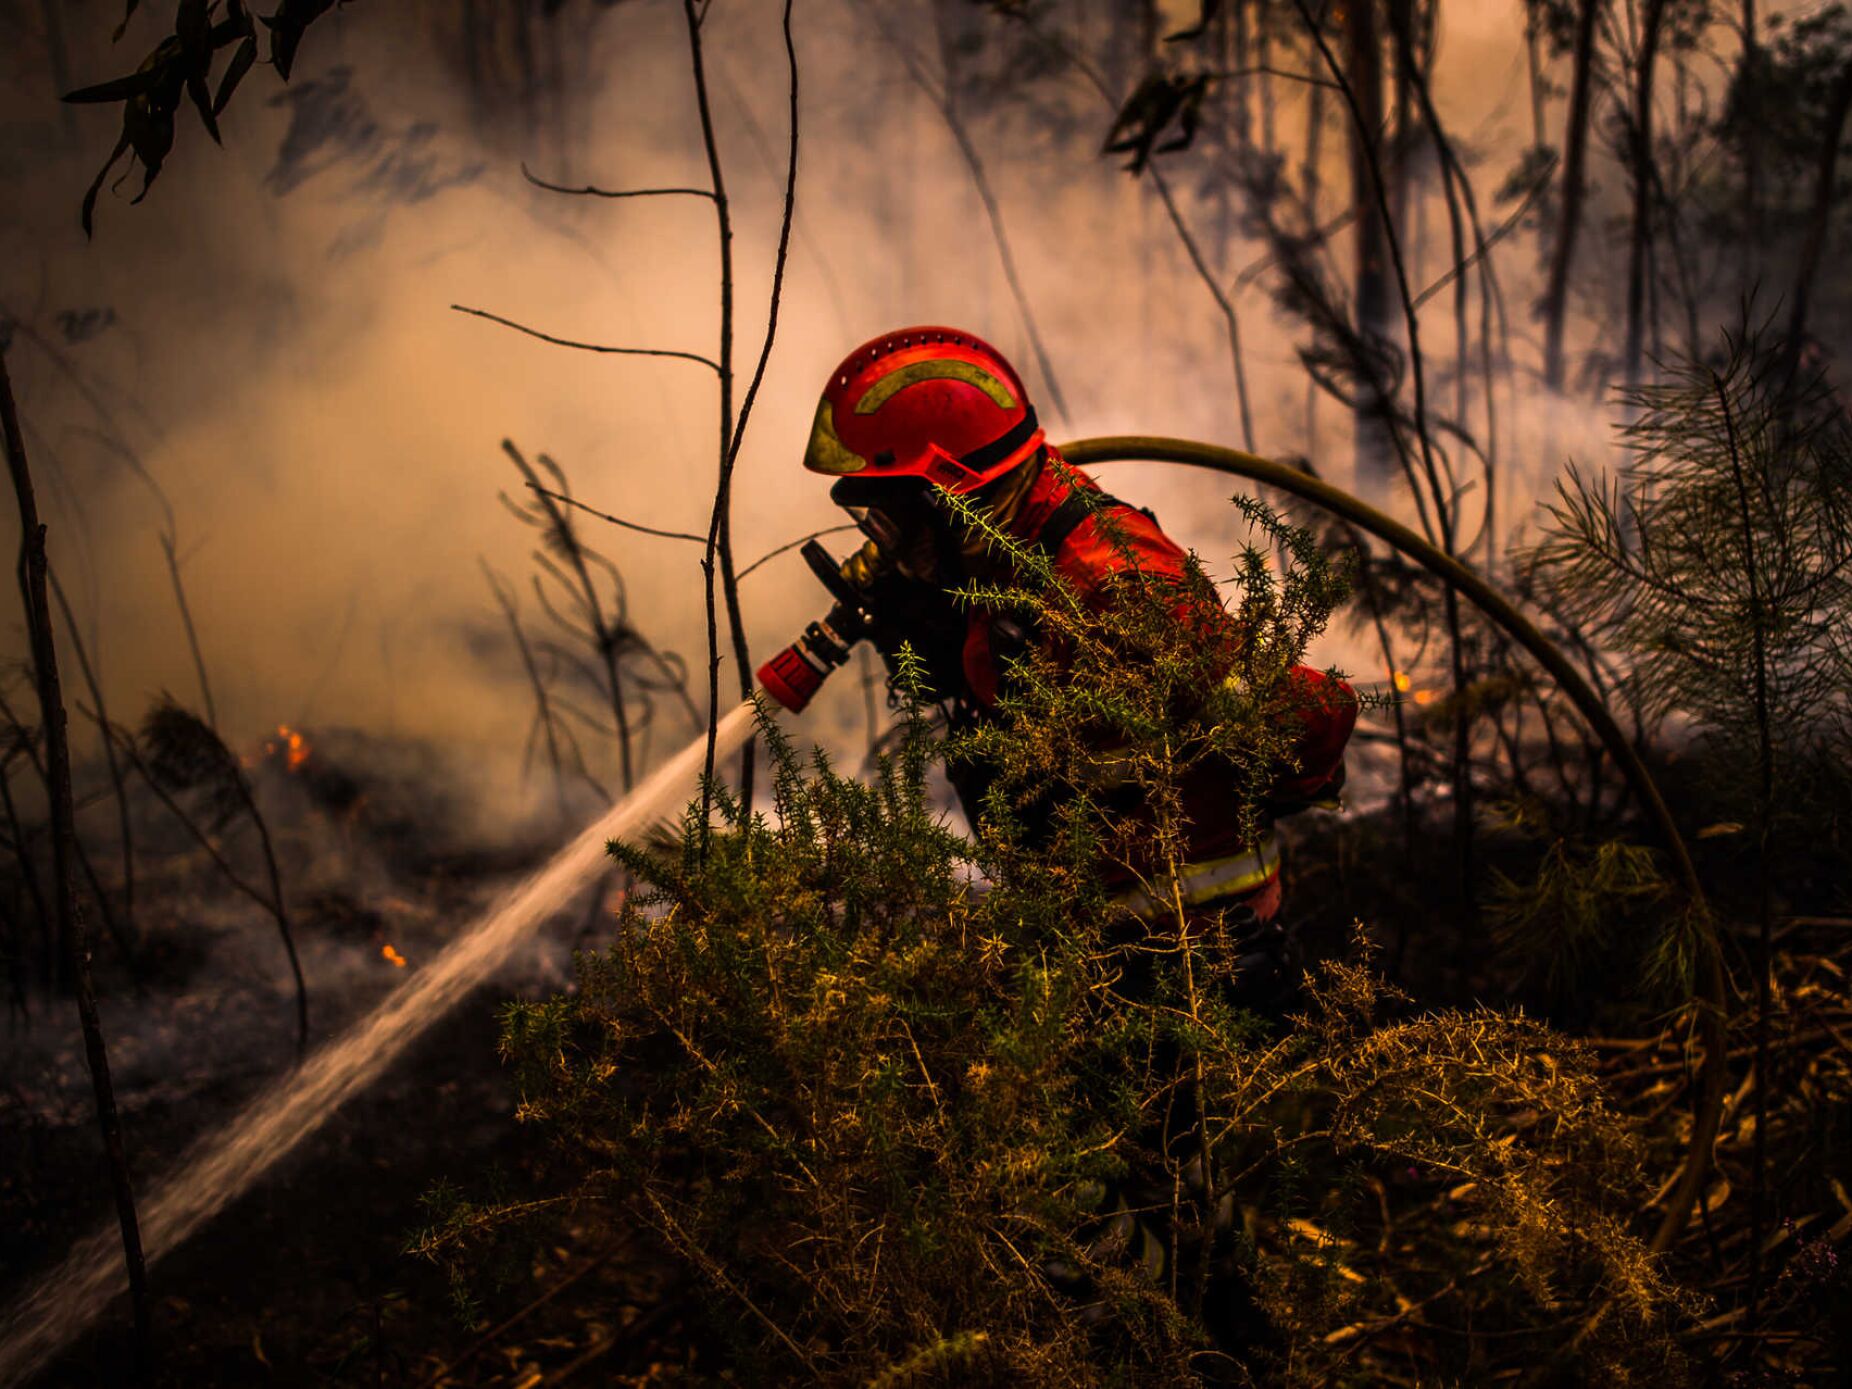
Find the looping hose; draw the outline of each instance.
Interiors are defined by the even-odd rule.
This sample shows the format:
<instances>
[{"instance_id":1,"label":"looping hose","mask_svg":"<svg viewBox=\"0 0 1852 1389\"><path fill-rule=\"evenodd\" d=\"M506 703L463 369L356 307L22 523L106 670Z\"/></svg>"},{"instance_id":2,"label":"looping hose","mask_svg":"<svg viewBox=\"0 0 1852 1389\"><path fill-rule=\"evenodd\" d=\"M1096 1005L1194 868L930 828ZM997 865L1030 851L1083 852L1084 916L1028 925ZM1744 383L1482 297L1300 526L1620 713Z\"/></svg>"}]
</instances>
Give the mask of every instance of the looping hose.
<instances>
[{"instance_id":1,"label":"looping hose","mask_svg":"<svg viewBox=\"0 0 1852 1389\"><path fill-rule=\"evenodd\" d=\"M1709 1172L1726 1089L1724 978L1716 932L1690 852L1654 780L1607 707L1564 653L1509 600L1468 565L1350 493L1285 464L1224 447L1166 437L1116 436L1089 439L1059 446L1061 457L1078 468L1120 461L1166 461L1224 473L1276 488L1319 506L1385 542L1463 594L1547 670L1615 760L1670 858L1703 947L1693 999L1703 1053L1693 1111L1692 1133L1681 1174L1649 1247L1656 1253L1668 1250L1685 1226Z\"/></svg>"}]
</instances>

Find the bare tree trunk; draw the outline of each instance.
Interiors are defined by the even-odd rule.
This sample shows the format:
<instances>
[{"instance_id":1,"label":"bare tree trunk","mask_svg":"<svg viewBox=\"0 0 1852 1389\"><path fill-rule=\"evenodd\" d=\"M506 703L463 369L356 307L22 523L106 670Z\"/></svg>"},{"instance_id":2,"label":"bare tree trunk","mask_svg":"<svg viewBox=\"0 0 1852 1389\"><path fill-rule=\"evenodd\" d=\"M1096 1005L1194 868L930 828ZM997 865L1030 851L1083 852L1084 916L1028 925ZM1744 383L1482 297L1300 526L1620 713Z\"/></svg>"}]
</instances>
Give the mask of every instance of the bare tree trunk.
<instances>
[{"instance_id":1,"label":"bare tree trunk","mask_svg":"<svg viewBox=\"0 0 1852 1389\"><path fill-rule=\"evenodd\" d=\"M1652 96L1657 53L1667 0L1646 0L1641 19L1640 44L1635 66L1635 83L1630 135L1632 190L1632 218L1627 289L1627 326L1623 361L1626 381L1632 386L1639 378L1646 326L1646 286L1652 229Z\"/></svg>"},{"instance_id":2,"label":"bare tree trunk","mask_svg":"<svg viewBox=\"0 0 1852 1389\"><path fill-rule=\"evenodd\" d=\"M1840 72L1833 88L1824 123L1816 165L1813 197L1806 234L1789 297L1790 312L1783 374L1790 377L1800 362L1810 298L1830 229L1839 157L1848 115L1852 110L1852 63Z\"/></svg>"},{"instance_id":3,"label":"bare tree trunk","mask_svg":"<svg viewBox=\"0 0 1852 1389\"><path fill-rule=\"evenodd\" d=\"M1404 245L1411 248L1410 261L1419 283L1418 260L1413 251L1410 229L1412 201L1417 195L1412 187L1419 133L1419 119L1415 113L1411 89L1411 68L1414 62L1414 0L1387 0L1386 15L1390 32L1395 38L1391 64L1393 100L1393 131L1387 164L1391 182L1391 213L1398 236Z\"/></svg>"},{"instance_id":4,"label":"bare tree trunk","mask_svg":"<svg viewBox=\"0 0 1852 1389\"><path fill-rule=\"evenodd\" d=\"M1450 555L1455 552L1454 501L1443 483L1429 425L1425 365L1421 346L1419 317L1400 242L1389 214L1389 191L1375 141L1352 143L1363 152L1367 177L1364 190L1373 195L1383 228L1386 257L1393 272L1406 338L1413 399L1412 421L1421 464L1435 507L1435 520L1442 549ZM1466 696L1468 679L1458 596L1449 588L1445 607L1454 689L1455 752L1453 772L1455 849L1462 905L1470 915L1475 911L1473 830L1474 796L1469 759L1470 719ZM1341 65L1302 0L1294 0L1313 40L1349 108L1354 129L1362 133L1371 127L1365 108L1350 79L1348 65ZM1419 504L1419 486L1412 463L1406 464L1410 488ZM1401 452L1392 421L1385 421L1385 433Z\"/></svg>"},{"instance_id":5,"label":"bare tree trunk","mask_svg":"<svg viewBox=\"0 0 1852 1389\"><path fill-rule=\"evenodd\" d=\"M1277 149L1276 104L1272 80L1272 34L1267 10L1263 8L1257 13L1256 34L1256 54L1259 71L1256 76L1260 115L1260 151L1264 158L1272 158Z\"/></svg>"},{"instance_id":6,"label":"bare tree trunk","mask_svg":"<svg viewBox=\"0 0 1852 1389\"><path fill-rule=\"evenodd\" d=\"M1358 330L1367 337L1386 337L1390 327L1390 295L1387 244L1387 198L1379 198L1371 180L1384 119L1381 45L1377 21L1377 0L1357 0L1345 7L1346 73L1359 113L1351 125L1351 195L1356 214L1354 284ZM1363 398L1353 416L1357 487L1367 496L1379 500L1389 491L1393 475L1392 452L1383 418L1388 402Z\"/></svg>"},{"instance_id":7,"label":"bare tree trunk","mask_svg":"<svg viewBox=\"0 0 1852 1389\"><path fill-rule=\"evenodd\" d=\"M1587 148L1593 98L1595 36L1602 0L1581 0L1573 58L1572 84L1564 138L1564 171L1558 226L1543 307L1545 323L1544 378L1550 388L1560 390L1564 380L1564 325L1570 276L1582 218L1586 189Z\"/></svg>"},{"instance_id":8,"label":"bare tree trunk","mask_svg":"<svg viewBox=\"0 0 1852 1389\"><path fill-rule=\"evenodd\" d=\"M707 785L713 778L718 723L720 718L718 686L720 658L714 580L718 564L742 700L752 698L755 679L741 614L731 532L731 488L741 440L766 369L775 338L795 207L799 131L798 66L792 31L792 0L784 0L782 34L788 69L789 156L780 232L769 300L767 328L758 360L736 418L733 413L733 290L730 211L709 97L701 43L701 26L708 11L683 0L698 109L717 219L721 275L720 349L716 359L719 382L719 464L715 498L702 564L706 583L710 705L703 803L707 807ZM742 750L740 776L742 813L751 817L755 747L750 739Z\"/></svg>"},{"instance_id":9,"label":"bare tree trunk","mask_svg":"<svg viewBox=\"0 0 1852 1389\"><path fill-rule=\"evenodd\" d=\"M683 0L701 129L709 168L712 197L716 213L720 270L720 313L718 363L718 470L714 505L703 560L709 672L708 684L709 706L706 782L711 782L715 774L717 728L722 715L719 705L720 646L716 584L717 571L724 572L727 613L743 680L752 679L737 611L737 589L731 561L730 495L733 424L733 295L731 215L708 95L701 43L702 14L693 0Z\"/></svg>"},{"instance_id":10,"label":"bare tree trunk","mask_svg":"<svg viewBox=\"0 0 1852 1389\"><path fill-rule=\"evenodd\" d=\"M1302 171L1307 229L1314 231L1320 226L1322 135L1324 120L1324 86L1310 86L1307 98L1307 120ZM1307 372L1305 390L1305 428L1307 457L1316 461L1318 450L1318 406L1321 393L1316 379Z\"/></svg>"},{"instance_id":11,"label":"bare tree trunk","mask_svg":"<svg viewBox=\"0 0 1852 1389\"><path fill-rule=\"evenodd\" d=\"M1546 101L1538 22L1539 16L1536 0L1526 4L1526 28L1525 32L1528 82L1532 121L1532 146L1539 149L1546 145Z\"/></svg>"},{"instance_id":12,"label":"bare tree trunk","mask_svg":"<svg viewBox=\"0 0 1852 1389\"><path fill-rule=\"evenodd\" d=\"M0 420L22 528L20 564L38 699L45 736L54 870L54 893L62 947L70 963L99 1124L111 1178L133 1306L138 1363L144 1379L150 1369L150 1325L146 1272L126 1153L110 1080L108 1058L90 972L90 946L75 882L75 830L66 719L59 682L54 635L48 597L46 531L39 518L21 430L4 357L0 353Z\"/></svg>"},{"instance_id":13,"label":"bare tree trunk","mask_svg":"<svg viewBox=\"0 0 1852 1389\"><path fill-rule=\"evenodd\" d=\"M1741 18L1742 48L1738 71L1738 84L1742 99L1741 126L1744 133L1743 150L1743 222L1741 248L1742 260L1741 280L1745 294L1753 280L1755 260L1760 250L1761 224L1761 170L1762 136L1759 111L1759 83L1761 79L1761 58L1756 0L1742 0Z\"/></svg>"},{"instance_id":14,"label":"bare tree trunk","mask_svg":"<svg viewBox=\"0 0 1852 1389\"><path fill-rule=\"evenodd\" d=\"M478 563L509 626L535 699L537 720L546 744L553 780L557 815L562 826L569 822L563 766L553 712L545 683L542 679L517 611L513 592L480 555Z\"/></svg>"}]
</instances>

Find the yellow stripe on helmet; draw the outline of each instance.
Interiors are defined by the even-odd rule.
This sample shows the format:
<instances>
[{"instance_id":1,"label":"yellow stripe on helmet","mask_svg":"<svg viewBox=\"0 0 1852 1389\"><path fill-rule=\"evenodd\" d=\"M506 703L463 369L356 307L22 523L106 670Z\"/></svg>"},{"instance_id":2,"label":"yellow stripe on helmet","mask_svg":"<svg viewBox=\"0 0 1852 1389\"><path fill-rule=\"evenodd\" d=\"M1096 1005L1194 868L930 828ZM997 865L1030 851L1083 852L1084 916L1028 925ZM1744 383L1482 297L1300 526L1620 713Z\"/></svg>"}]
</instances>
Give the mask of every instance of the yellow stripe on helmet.
<instances>
[{"instance_id":1,"label":"yellow stripe on helmet","mask_svg":"<svg viewBox=\"0 0 1852 1389\"><path fill-rule=\"evenodd\" d=\"M872 414L905 387L927 380L949 379L962 381L980 390L1003 410L1015 409L1018 403L1007 387L994 376L975 364L955 359L929 359L908 364L885 375L865 392L854 407L857 415Z\"/></svg>"}]
</instances>

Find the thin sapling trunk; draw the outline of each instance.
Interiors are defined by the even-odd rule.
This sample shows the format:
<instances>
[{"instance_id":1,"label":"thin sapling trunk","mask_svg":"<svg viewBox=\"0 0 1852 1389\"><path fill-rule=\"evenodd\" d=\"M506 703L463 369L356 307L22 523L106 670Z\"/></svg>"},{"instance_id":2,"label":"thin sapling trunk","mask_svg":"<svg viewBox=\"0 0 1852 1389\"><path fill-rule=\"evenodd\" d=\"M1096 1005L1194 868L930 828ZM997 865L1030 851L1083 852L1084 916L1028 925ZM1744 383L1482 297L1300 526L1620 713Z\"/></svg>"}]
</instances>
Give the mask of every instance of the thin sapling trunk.
<instances>
[{"instance_id":1,"label":"thin sapling trunk","mask_svg":"<svg viewBox=\"0 0 1852 1389\"><path fill-rule=\"evenodd\" d=\"M71 970L95 1102L122 1239L134 1317L138 1361L144 1376L150 1371L150 1312L145 1265L126 1151L110 1079L108 1057L90 971L90 945L75 881L75 823L65 710L60 687L48 593L46 530L40 521L21 428L4 357L0 353L0 422L22 527L20 564L36 685L46 743L47 783L50 800L55 899L60 937Z\"/></svg>"}]
</instances>

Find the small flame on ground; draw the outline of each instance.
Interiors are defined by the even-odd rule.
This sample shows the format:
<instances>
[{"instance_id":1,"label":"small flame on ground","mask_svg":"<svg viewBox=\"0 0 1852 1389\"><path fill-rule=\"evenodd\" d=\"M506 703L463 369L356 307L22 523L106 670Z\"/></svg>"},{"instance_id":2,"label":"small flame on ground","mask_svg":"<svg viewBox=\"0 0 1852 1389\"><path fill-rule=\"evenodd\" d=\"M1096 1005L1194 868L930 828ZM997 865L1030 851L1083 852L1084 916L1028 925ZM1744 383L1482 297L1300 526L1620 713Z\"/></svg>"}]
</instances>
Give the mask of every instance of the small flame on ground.
<instances>
[{"instance_id":1,"label":"small flame on ground","mask_svg":"<svg viewBox=\"0 0 1852 1389\"><path fill-rule=\"evenodd\" d=\"M408 963L407 959L394 948L389 942L382 945L381 956L396 968L405 968Z\"/></svg>"},{"instance_id":2,"label":"small flame on ground","mask_svg":"<svg viewBox=\"0 0 1852 1389\"><path fill-rule=\"evenodd\" d=\"M1416 704L1425 706L1433 701L1437 696L1437 692L1430 689L1422 689L1414 692L1413 699Z\"/></svg>"},{"instance_id":3,"label":"small flame on ground","mask_svg":"<svg viewBox=\"0 0 1852 1389\"><path fill-rule=\"evenodd\" d=\"M1410 689L1412 681L1410 676L1407 672L1393 671L1392 676L1395 689L1399 692L1406 692Z\"/></svg>"}]
</instances>

